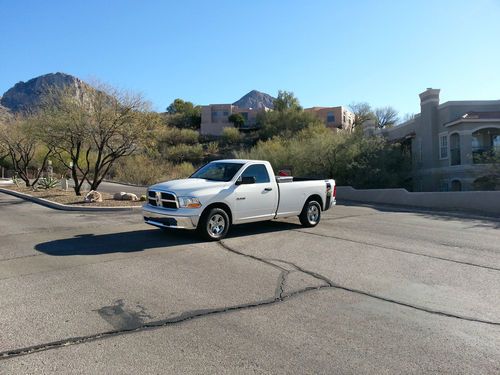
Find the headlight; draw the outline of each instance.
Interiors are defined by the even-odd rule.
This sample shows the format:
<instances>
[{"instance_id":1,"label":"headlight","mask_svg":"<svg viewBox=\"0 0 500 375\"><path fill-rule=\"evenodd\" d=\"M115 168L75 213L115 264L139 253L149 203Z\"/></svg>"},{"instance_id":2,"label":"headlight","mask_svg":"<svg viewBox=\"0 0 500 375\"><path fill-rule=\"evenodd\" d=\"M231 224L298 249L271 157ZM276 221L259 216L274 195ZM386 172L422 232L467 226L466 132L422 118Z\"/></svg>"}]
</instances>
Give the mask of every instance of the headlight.
<instances>
[{"instance_id":1,"label":"headlight","mask_svg":"<svg viewBox=\"0 0 500 375\"><path fill-rule=\"evenodd\" d=\"M198 208L202 206L198 198L185 196L183 197L178 197L179 206L182 208Z\"/></svg>"}]
</instances>

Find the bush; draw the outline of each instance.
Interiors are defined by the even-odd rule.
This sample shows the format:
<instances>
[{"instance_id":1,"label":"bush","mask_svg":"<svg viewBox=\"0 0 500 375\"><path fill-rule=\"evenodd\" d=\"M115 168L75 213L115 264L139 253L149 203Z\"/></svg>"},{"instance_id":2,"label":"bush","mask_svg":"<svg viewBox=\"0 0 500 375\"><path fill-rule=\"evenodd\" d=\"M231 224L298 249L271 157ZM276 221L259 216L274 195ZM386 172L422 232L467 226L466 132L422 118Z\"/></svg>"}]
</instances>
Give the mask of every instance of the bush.
<instances>
[{"instance_id":1,"label":"bush","mask_svg":"<svg viewBox=\"0 0 500 375\"><path fill-rule=\"evenodd\" d=\"M275 137L267 141L261 141L249 151L237 153L237 157L242 158L269 160L276 171L283 168L290 168L295 176L323 178L335 178L338 185L350 185L357 188L372 188L395 187L403 186L410 169L409 160L398 144L389 144L379 137L364 138L361 134L335 133L327 129L314 127L305 129L292 138Z\"/></svg>"},{"instance_id":2,"label":"bush","mask_svg":"<svg viewBox=\"0 0 500 375\"><path fill-rule=\"evenodd\" d=\"M268 139L276 136L291 137L302 130L309 127L320 126L325 127L322 121L314 114L298 110L287 110L282 112L276 111L265 112L260 115L258 120L261 128L259 132L261 139Z\"/></svg>"},{"instance_id":3,"label":"bush","mask_svg":"<svg viewBox=\"0 0 500 375\"><path fill-rule=\"evenodd\" d=\"M167 145L173 145L184 144L193 145L199 143L199 135L198 131L187 129L171 128L167 128L162 135L161 142Z\"/></svg>"},{"instance_id":4,"label":"bush","mask_svg":"<svg viewBox=\"0 0 500 375\"><path fill-rule=\"evenodd\" d=\"M233 144L241 142L242 136L239 130L233 127L227 127L223 129L222 136L223 141L227 144Z\"/></svg>"},{"instance_id":5,"label":"bush","mask_svg":"<svg viewBox=\"0 0 500 375\"><path fill-rule=\"evenodd\" d=\"M177 144L179 145L172 146L168 148L164 151L163 156L169 161L176 163L181 163L185 161L198 163L202 159L203 155L203 148L201 144L192 145L182 144Z\"/></svg>"},{"instance_id":6,"label":"bush","mask_svg":"<svg viewBox=\"0 0 500 375\"><path fill-rule=\"evenodd\" d=\"M179 178L183 178L187 177L193 173L195 169L192 164L186 162L179 164L174 164L165 160L149 158L144 155L133 155L122 159L118 161L113 170L112 177L116 181L141 185L150 185L162 181Z\"/></svg>"},{"instance_id":7,"label":"bush","mask_svg":"<svg viewBox=\"0 0 500 375\"><path fill-rule=\"evenodd\" d=\"M218 153L219 151L219 144L216 142L208 142L210 143L206 144L206 151L209 155L213 155Z\"/></svg>"}]
</instances>

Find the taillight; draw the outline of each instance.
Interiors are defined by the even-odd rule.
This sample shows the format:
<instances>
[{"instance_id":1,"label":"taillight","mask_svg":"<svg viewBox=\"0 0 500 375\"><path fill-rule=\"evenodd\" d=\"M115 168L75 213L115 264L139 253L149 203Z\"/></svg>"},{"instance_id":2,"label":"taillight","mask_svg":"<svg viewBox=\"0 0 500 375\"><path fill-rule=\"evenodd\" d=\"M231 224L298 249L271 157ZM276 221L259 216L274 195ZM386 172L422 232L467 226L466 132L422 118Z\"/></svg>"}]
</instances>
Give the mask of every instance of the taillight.
<instances>
[{"instance_id":1,"label":"taillight","mask_svg":"<svg viewBox=\"0 0 500 375\"><path fill-rule=\"evenodd\" d=\"M333 190L333 197L336 197L336 183Z\"/></svg>"}]
</instances>

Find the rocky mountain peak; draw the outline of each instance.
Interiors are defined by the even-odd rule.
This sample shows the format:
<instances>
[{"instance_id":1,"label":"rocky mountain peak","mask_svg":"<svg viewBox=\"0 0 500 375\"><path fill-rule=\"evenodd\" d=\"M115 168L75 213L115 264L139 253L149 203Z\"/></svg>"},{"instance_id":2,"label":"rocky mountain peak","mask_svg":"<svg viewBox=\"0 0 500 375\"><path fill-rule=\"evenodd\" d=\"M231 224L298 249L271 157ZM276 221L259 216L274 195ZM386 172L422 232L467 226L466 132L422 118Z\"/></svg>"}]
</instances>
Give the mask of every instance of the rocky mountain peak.
<instances>
[{"instance_id":1,"label":"rocky mountain peak","mask_svg":"<svg viewBox=\"0 0 500 375\"><path fill-rule=\"evenodd\" d=\"M232 104L241 108L246 108L263 109L264 107L268 108L273 109L274 105L274 98L268 94L261 92L257 90L253 90L246 94L237 101Z\"/></svg>"},{"instance_id":2,"label":"rocky mountain peak","mask_svg":"<svg viewBox=\"0 0 500 375\"><path fill-rule=\"evenodd\" d=\"M22 81L17 83L7 91L6 91L0 100L0 105L14 113L28 111L34 109L40 105L42 101L43 95L47 93L50 89L57 88L61 89L68 86L74 86L77 93L78 92L84 89L85 83L79 79L71 75L59 72L57 73L50 73L31 79L26 82Z\"/></svg>"}]
</instances>

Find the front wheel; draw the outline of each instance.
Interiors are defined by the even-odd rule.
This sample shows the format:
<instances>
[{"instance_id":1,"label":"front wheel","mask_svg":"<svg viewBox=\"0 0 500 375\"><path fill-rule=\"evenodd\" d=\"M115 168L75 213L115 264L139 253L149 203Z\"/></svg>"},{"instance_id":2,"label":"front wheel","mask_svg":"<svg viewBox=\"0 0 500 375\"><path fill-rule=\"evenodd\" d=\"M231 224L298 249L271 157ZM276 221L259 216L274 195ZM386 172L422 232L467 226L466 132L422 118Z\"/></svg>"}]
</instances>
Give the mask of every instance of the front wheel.
<instances>
[{"instance_id":1,"label":"front wheel","mask_svg":"<svg viewBox=\"0 0 500 375\"><path fill-rule=\"evenodd\" d=\"M217 241L223 239L226 235L229 229L230 223L228 215L223 209L217 208L212 208L208 213L203 215L198 226L198 230L200 234L205 240L212 241Z\"/></svg>"},{"instance_id":2,"label":"front wheel","mask_svg":"<svg viewBox=\"0 0 500 375\"><path fill-rule=\"evenodd\" d=\"M300 215L299 214L299 219L301 223L304 227L313 227L317 225L320 221L321 217L321 208L320 204L316 201L308 201L305 205Z\"/></svg>"}]
</instances>

